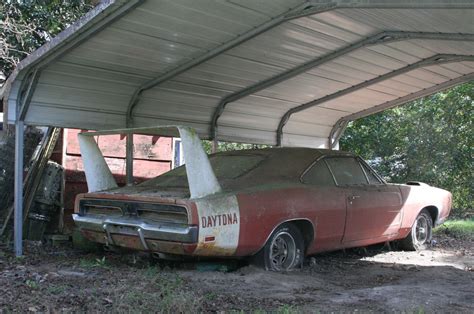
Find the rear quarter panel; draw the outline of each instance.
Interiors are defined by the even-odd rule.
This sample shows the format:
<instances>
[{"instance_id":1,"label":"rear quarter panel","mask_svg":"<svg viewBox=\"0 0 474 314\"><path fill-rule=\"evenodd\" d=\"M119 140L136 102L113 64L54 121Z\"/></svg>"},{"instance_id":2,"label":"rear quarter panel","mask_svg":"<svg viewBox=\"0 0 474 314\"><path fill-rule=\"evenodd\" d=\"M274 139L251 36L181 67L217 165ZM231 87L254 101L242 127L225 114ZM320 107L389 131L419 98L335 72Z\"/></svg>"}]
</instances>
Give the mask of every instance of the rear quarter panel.
<instances>
[{"instance_id":1,"label":"rear quarter panel","mask_svg":"<svg viewBox=\"0 0 474 314\"><path fill-rule=\"evenodd\" d=\"M437 211L435 224L446 218L449 214L451 209L451 193L445 190L426 185L418 186L400 185L402 196L404 202L403 207L403 216L400 233L400 238L405 238L410 231L416 218L422 209L429 207L436 208Z\"/></svg>"}]
</instances>

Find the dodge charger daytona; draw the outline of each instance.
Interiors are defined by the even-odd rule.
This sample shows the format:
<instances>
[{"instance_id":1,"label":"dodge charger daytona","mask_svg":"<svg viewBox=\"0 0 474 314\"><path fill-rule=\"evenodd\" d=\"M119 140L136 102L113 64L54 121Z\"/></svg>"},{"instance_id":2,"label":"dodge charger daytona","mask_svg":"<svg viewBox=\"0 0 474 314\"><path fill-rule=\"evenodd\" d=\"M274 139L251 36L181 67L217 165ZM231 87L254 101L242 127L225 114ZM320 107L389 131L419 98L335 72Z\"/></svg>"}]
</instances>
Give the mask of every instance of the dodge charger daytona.
<instances>
[{"instance_id":1,"label":"dodge charger daytona","mask_svg":"<svg viewBox=\"0 0 474 314\"><path fill-rule=\"evenodd\" d=\"M350 153L334 150L303 148L271 148L225 152L206 155L195 132L186 127L177 127L183 142L186 164L138 185L117 187L108 171L100 172L97 165L103 163L91 133L83 133L80 141L90 192L77 197L74 219L82 234L89 240L107 245L159 253L164 256L252 257L269 270L290 270L300 266L305 256L320 252L368 245L396 240L403 249L414 250L424 248L431 240L432 228L446 219L451 209L451 194L447 191L417 182L402 184L387 183L362 159Z\"/></svg>"}]
</instances>

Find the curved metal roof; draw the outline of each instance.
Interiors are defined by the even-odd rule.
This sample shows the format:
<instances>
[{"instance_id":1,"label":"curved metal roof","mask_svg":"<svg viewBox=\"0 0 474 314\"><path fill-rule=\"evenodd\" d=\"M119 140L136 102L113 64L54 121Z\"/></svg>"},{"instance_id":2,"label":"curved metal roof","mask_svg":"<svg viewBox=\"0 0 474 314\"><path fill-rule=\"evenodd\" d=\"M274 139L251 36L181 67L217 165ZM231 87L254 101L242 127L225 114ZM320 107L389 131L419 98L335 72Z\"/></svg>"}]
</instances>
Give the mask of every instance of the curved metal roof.
<instances>
[{"instance_id":1,"label":"curved metal roof","mask_svg":"<svg viewBox=\"0 0 474 314\"><path fill-rule=\"evenodd\" d=\"M294 146L324 147L333 146L349 121L374 113L467 81L474 80L474 2L470 0L407 0L395 1L373 0L324 0L312 1L290 0L175 0L169 1L105 0L82 19L21 62L9 80L5 107L10 124L23 117L27 124L94 129L152 126L162 124L179 124L194 127L203 138Z\"/></svg>"}]
</instances>

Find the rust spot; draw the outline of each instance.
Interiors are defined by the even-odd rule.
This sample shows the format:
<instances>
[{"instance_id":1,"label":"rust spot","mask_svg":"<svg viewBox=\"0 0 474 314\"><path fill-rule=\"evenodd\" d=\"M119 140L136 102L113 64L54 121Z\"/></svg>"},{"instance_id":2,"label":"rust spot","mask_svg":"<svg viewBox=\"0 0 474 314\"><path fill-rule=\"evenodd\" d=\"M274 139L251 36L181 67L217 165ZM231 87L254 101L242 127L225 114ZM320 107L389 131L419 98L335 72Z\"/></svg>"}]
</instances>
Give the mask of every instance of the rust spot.
<instances>
[{"instance_id":1,"label":"rust spot","mask_svg":"<svg viewBox=\"0 0 474 314\"><path fill-rule=\"evenodd\" d=\"M151 252L156 252L174 254L189 254L195 250L196 244L185 244L177 242L164 241L151 239L145 239L146 242ZM118 246L135 250L145 251L145 250L138 236L128 235L115 234L111 234L114 244ZM105 232L100 232L89 230L84 229L80 232L89 240L95 242L103 244L107 244L106 236Z\"/></svg>"},{"instance_id":2,"label":"rust spot","mask_svg":"<svg viewBox=\"0 0 474 314\"><path fill-rule=\"evenodd\" d=\"M112 239L114 242L114 244L118 246L132 249L145 251L145 249L142 244L138 236L125 235L119 234L111 234Z\"/></svg>"},{"instance_id":3,"label":"rust spot","mask_svg":"<svg viewBox=\"0 0 474 314\"><path fill-rule=\"evenodd\" d=\"M101 243L102 244L106 244L106 238L105 233L98 232L89 230L83 230L85 229L81 230L82 235L87 239L93 242Z\"/></svg>"},{"instance_id":4,"label":"rust spot","mask_svg":"<svg viewBox=\"0 0 474 314\"><path fill-rule=\"evenodd\" d=\"M147 242L148 245L152 252L153 251L162 253L177 254L184 254L186 253L182 243L163 241L156 240L152 240L148 239Z\"/></svg>"}]
</instances>

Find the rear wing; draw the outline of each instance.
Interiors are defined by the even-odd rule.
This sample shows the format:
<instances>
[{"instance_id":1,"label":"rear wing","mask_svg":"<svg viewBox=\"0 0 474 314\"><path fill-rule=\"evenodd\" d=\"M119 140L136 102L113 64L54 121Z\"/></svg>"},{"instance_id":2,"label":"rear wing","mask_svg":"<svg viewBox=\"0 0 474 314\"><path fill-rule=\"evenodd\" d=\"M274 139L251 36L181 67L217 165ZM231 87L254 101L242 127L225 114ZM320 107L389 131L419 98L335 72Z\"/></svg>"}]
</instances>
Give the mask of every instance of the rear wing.
<instances>
[{"instance_id":1,"label":"rear wing","mask_svg":"<svg viewBox=\"0 0 474 314\"><path fill-rule=\"evenodd\" d=\"M94 136L119 134L126 135L136 134L180 137L182 142L185 165L191 196L191 198L198 198L217 193L221 191L221 187L218 182L207 155L204 150L200 139L194 129L189 127L183 126L170 125L163 126L140 128L131 128L79 133L78 138L89 192L103 191L117 187L117 184L94 137Z\"/></svg>"}]
</instances>

